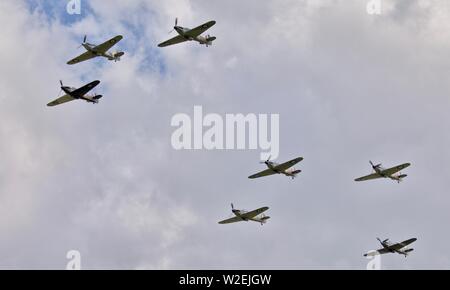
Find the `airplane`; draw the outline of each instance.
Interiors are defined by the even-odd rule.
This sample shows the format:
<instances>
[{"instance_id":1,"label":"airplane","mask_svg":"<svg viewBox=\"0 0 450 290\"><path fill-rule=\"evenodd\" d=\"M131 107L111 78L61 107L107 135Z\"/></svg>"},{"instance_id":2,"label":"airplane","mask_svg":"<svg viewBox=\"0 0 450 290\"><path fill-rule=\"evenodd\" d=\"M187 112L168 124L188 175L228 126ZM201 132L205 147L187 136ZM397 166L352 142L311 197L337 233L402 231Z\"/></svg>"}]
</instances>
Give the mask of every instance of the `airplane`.
<instances>
[{"instance_id":1,"label":"airplane","mask_svg":"<svg viewBox=\"0 0 450 290\"><path fill-rule=\"evenodd\" d=\"M66 86L64 86L62 81L60 81L61 86L61 90L65 92L66 94L47 104L47 106L54 106L58 105L78 99L84 100L94 104L98 104L100 98L102 98L102 95L93 94L91 95L87 95L88 92L97 86L100 82L98 79L78 89Z\"/></svg>"},{"instance_id":2,"label":"airplane","mask_svg":"<svg viewBox=\"0 0 450 290\"><path fill-rule=\"evenodd\" d=\"M380 254L392 253L396 253L404 255L405 259L409 253L415 249L411 248L406 247L417 240L417 238L412 238L407 240L400 243L393 243L389 242L389 239L382 240L379 238L376 239L382 244L383 248L373 251L369 251L368 253L364 254L365 257L370 256L374 256Z\"/></svg>"},{"instance_id":3,"label":"airplane","mask_svg":"<svg viewBox=\"0 0 450 290\"><path fill-rule=\"evenodd\" d=\"M382 167L382 164L380 164L374 165L372 161L369 161L372 167L375 172L371 174L358 178L355 179L355 181L362 181L380 178L389 178L396 181L399 183L408 175L400 173L401 170L410 166L411 165L410 163L406 163L390 168L386 169Z\"/></svg>"},{"instance_id":4,"label":"airplane","mask_svg":"<svg viewBox=\"0 0 450 290\"><path fill-rule=\"evenodd\" d=\"M294 168L290 168L299 162L303 160L303 157L299 157L284 163L280 164L278 164L272 161L270 161L270 156L269 159L261 163L266 165L269 169L260 172L250 176L247 178L253 179L265 176L267 176L275 174L283 174L287 176L290 176L293 180L297 175L297 174L301 172L301 170L297 170Z\"/></svg>"},{"instance_id":5,"label":"airplane","mask_svg":"<svg viewBox=\"0 0 450 290\"><path fill-rule=\"evenodd\" d=\"M87 36L85 35L82 43L79 47L83 46L87 50L86 52L67 62L68 65L73 65L93 58L98 57L104 57L111 61L114 60L115 62L120 61L120 58L126 53L117 51L113 52L107 52L111 48L121 40L123 39L123 35L119 35L99 45L91 44L87 42Z\"/></svg>"},{"instance_id":6,"label":"airplane","mask_svg":"<svg viewBox=\"0 0 450 290\"><path fill-rule=\"evenodd\" d=\"M262 207L258 209L248 212L247 211L234 209L234 206L232 202L231 205L232 211L235 216L231 218L220 221L219 224L225 224L238 222L243 221L253 221L258 222L262 225L266 223L266 221L271 217L263 215L263 212L267 211L270 207Z\"/></svg>"},{"instance_id":7,"label":"airplane","mask_svg":"<svg viewBox=\"0 0 450 290\"><path fill-rule=\"evenodd\" d=\"M186 28L184 27L178 26L178 18L175 18L175 24L174 29L179 35L168 40L158 44L158 47L164 47L180 43L187 41L191 41L193 40L199 42L200 45L206 45L206 47L211 46L213 41L216 40L216 37L208 35L202 37L201 34L216 24L216 21L210 21L203 24L193 29Z\"/></svg>"}]
</instances>

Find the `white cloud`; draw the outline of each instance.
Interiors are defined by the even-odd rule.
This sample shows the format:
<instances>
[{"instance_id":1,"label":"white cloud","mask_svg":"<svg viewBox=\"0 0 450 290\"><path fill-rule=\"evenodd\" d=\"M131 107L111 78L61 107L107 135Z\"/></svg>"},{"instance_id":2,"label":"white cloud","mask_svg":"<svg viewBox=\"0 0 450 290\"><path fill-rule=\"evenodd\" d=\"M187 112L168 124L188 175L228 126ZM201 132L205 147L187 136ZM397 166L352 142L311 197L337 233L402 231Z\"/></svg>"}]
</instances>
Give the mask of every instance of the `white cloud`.
<instances>
[{"instance_id":1,"label":"white cloud","mask_svg":"<svg viewBox=\"0 0 450 290\"><path fill-rule=\"evenodd\" d=\"M417 248L406 264L394 255L382 260L388 268L447 268L447 234L435 226L449 218L446 208L450 136L447 129L449 100L448 62L448 6L445 1L387 1L383 15L369 16L362 1L206 1L88 1L95 15L85 15L81 22L65 25L64 21L50 20L36 10L33 14L22 1L5 0L0 5L0 33L5 40L0 47L0 115L0 209L2 213L0 250L1 268L65 268L65 253L72 248L80 250L84 266L90 268L289 268L319 267L366 268L363 252L376 246L376 235L396 240L418 236ZM249 151L207 152L173 151L170 144L172 114L191 111L194 105L203 105L206 111L218 113L281 113L281 160L303 154L302 173L294 182L280 176L250 181L245 177L262 168L257 164L259 152ZM83 50L75 50L85 33L94 43L119 33L126 37L118 46L127 53L119 63L95 60L70 67L65 62ZM213 47L207 49L192 42L160 50L155 45L166 38L176 16L182 25L191 27L212 18L218 21L209 33L218 37ZM44 105L56 96L59 79L75 87L97 78L102 81L96 91L105 95L98 106L76 101L53 109ZM399 185L386 181L355 184L352 179L369 170L368 159L389 164L412 161L406 181ZM263 227L250 223L219 227L216 222L229 214L228 204L232 201L240 207L270 206L271 220Z\"/></svg>"}]
</instances>

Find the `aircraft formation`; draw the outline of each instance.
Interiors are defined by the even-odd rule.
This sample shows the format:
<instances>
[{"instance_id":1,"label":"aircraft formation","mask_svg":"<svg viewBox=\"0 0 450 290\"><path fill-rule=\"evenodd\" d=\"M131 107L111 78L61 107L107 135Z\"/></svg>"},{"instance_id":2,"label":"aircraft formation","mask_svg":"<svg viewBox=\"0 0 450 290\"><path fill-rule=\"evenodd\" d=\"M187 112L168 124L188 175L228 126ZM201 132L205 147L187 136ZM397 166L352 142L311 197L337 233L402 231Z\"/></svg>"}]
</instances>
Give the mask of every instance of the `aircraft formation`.
<instances>
[{"instance_id":1,"label":"aircraft formation","mask_svg":"<svg viewBox=\"0 0 450 290\"><path fill-rule=\"evenodd\" d=\"M123 35L118 35L98 45L92 44L87 42L87 35L85 35L79 48L84 47L86 52L68 61L67 65L74 65L98 57L102 57L115 62L120 61L125 52L121 51L108 52L109 50L123 39ZM208 35L202 37L202 34L217 23L213 20L207 22L192 29L184 27L178 25L178 18L176 18L174 28L169 34L176 30L178 35L157 45L161 48L189 41L194 41L207 47L211 46L216 37ZM103 95L89 94L89 92L100 84L99 79L77 88L66 86L60 81L61 89L65 94L46 105L50 107L60 105L75 100L83 100L89 103L98 104ZM301 171L293 167L304 159L302 157L298 157L286 162L279 164L272 161L270 157L261 163L266 165L267 169L249 176L249 180L268 176L281 174L294 179ZM356 182L384 178L388 178L399 183L408 175L400 173L400 171L410 166L410 163L406 163L386 169L380 164L375 165L371 160L369 162L374 172L355 179ZM270 208L266 206L250 211L235 209L232 202L231 207L233 217L220 221L219 224L227 224L245 221L253 221L264 225L270 217L263 214ZM416 241L415 237L399 243L391 243L388 239L382 240L377 238L383 247L375 251L368 251L364 256L371 256L389 253L396 253L404 255L406 257L413 249L408 248L408 245Z\"/></svg>"}]
</instances>

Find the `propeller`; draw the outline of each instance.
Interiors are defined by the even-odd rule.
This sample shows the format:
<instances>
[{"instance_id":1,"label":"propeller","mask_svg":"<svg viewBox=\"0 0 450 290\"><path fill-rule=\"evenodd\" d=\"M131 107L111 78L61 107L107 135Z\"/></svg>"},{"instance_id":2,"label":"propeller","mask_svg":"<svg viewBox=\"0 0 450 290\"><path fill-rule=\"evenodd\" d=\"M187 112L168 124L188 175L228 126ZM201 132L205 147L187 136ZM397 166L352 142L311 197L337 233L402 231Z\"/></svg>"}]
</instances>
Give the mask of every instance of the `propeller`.
<instances>
[{"instance_id":1,"label":"propeller","mask_svg":"<svg viewBox=\"0 0 450 290\"><path fill-rule=\"evenodd\" d=\"M381 164L373 165L375 164L371 161L369 161L369 162L374 170L379 167L381 166Z\"/></svg>"},{"instance_id":2,"label":"propeller","mask_svg":"<svg viewBox=\"0 0 450 290\"><path fill-rule=\"evenodd\" d=\"M56 98L58 98L62 91L63 91L62 86L63 88L63 84L61 80L60 81L61 87L58 93Z\"/></svg>"},{"instance_id":3,"label":"propeller","mask_svg":"<svg viewBox=\"0 0 450 290\"><path fill-rule=\"evenodd\" d=\"M174 28L167 34L171 34L175 29L176 26L177 28L178 24L178 19L176 16L175 21L175 23Z\"/></svg>"},{"instance_id":4,"label":"propeller","mask_svg":"<svg viewBox=\"0 0 450 290\"><path fill-rule=\"evenodd\" d=\"M271 156L271 154L268 159L266 161L262 161L259 163L264 164L268 164L270 162Z\"/></svg>"},{"instance_id":5,"label":"propeller","mask_svg":"<svg viewBox=\"0 0 450 290\"><path fill-rule=\"evenodd\" d=\"M234 210L234 206L232 202L231 205L232 210Z\"/></svg>"},{"instance_id":6,"label":"propeller","mask_svg":"<svg viewBox=\"0 0 450 290\"><path fill-rule=\"evenodd\" d=\"M83 43L79 45L81 46L78 47L78 49L82 47L84 43L85 45L87 40L87 35L85 35L83 39Z\"/></svg>"},{"instance_id":7,"label":"propeller","mask_svg":"<svg viewBox=\"0 0 450 290\"><path fill-rule=\"evenodd\" d=\"M377 240L383 245L390 239L386 239L382 241L381 239L377 237Z\"/></svg>"}]
</instances>

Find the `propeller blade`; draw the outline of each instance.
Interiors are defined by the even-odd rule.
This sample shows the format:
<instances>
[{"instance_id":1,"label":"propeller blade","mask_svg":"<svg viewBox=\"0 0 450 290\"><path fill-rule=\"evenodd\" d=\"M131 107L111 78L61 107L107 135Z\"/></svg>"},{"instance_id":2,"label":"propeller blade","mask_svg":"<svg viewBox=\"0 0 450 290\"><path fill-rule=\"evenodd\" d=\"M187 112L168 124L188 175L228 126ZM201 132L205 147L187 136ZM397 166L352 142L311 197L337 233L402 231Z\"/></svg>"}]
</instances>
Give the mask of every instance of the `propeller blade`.
<instances>
[{"instance_id":1,"label":"propeller blade","mask_svg":"<svg viewBox=\"0 0 450 290\"><path fill-rule=\"evenodd\" d=\"M60 95L62 91L62 89L60 89L60 91L58 93L56 98L58 98Z\"/></svg>"},{"instance_id":2,"label":"propeller blade","mask_svg":"<svg viewBox=\"0 0 450 290\"><path fill-rule=\"evenodd\" d=\"M175 22L175 26L179 25L178 24L178 17L176 17Z\"/></svg>"},{"instance_id":3,"label":"propeller blade","mask_svg":"<svg viewBox=\"0 0 450 290\"><path fill-rule=\"evenodd\" d=\"M377 240L381 243L382 243L381 239L377 237Z\"/></svg>"},{"instance_id":4,"label":"propeller blade","mask_svg":"<svg viewBox=\"0 0 450 290\"><path fill-rule=\"evenodd\" d=\"M234 210L234 206L232 202L231 205L232 210Z\"/></svg>"},{"instance_id":5,"label":"propeller blade","mask_svg":"<svg viewBox=\"0 0 450 290\"><path fill-rule=\"evenodd\" d=\"M87 35L85 35L83 41L83 43L86 43L87 39Z\"/></svg>"},{"instance_id":6,"label":"propeller blade","mask_svg":"<svg viewBox=\"0 0 450 290\"><path fill-rule=\"evenodd\" d=\"M63 83L61 79L60 81L61 87L63 87Z\"/></svg>"}]
</instances>

